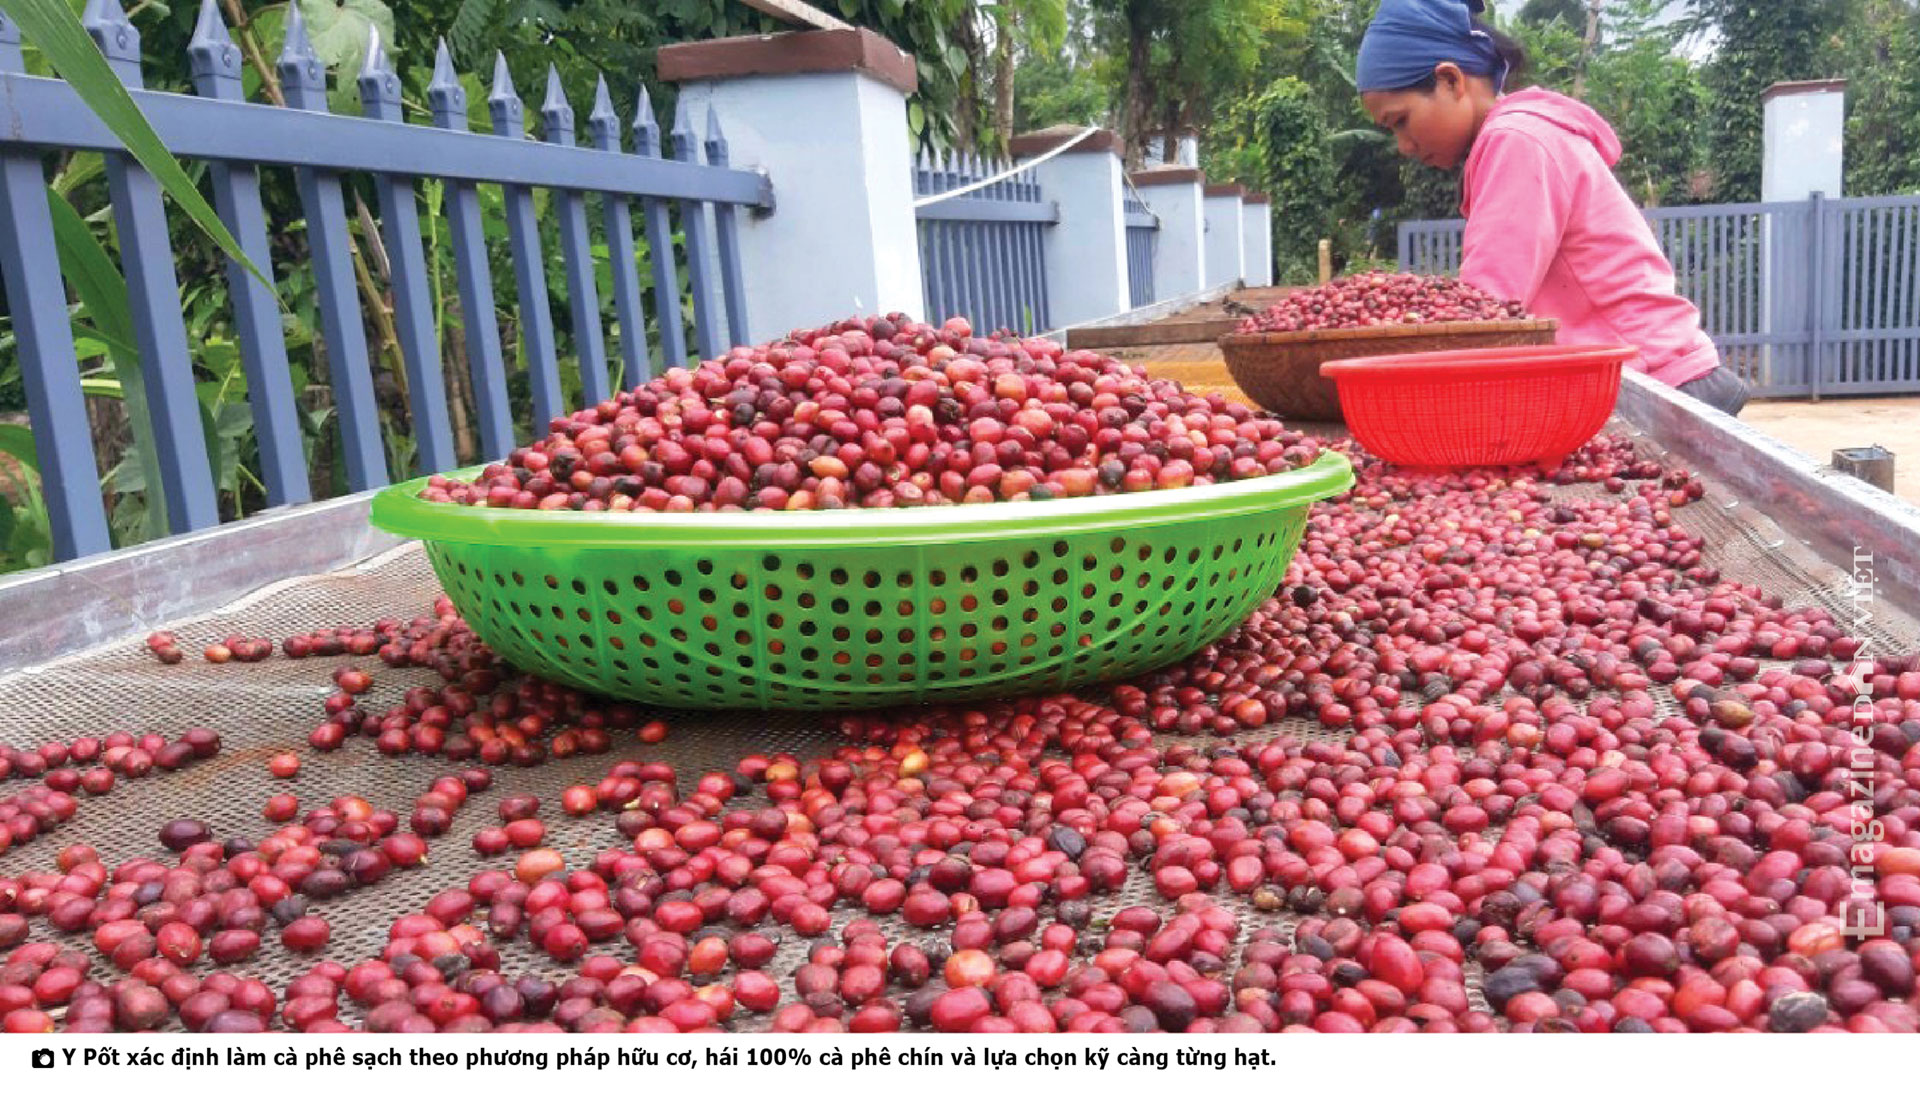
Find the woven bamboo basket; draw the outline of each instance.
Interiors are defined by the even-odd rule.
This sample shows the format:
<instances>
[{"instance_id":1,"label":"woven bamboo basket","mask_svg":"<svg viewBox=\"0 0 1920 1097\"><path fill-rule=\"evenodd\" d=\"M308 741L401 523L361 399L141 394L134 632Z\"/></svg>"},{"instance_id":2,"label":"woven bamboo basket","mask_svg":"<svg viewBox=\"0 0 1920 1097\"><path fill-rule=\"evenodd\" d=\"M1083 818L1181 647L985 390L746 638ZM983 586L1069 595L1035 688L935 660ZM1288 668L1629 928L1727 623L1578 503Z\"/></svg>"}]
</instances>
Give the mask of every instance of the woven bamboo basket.
<instances>
[{"instance_id":1,"label":"woven bamboo basket","mask_svg":"<svg viewBox=\"0 0 1920 1097\"><path fill-rule=\"evenodd\" d=\"M1516 319L1277 333L1231 334L1217 340L1234 382L1256 404L1289 420L1344 422L1335 382L1320 376L1319 365L1331 360L1474 348L1545 345L1553 343L1558 322L1550 319Z\"/></svg>"}]
</instances>

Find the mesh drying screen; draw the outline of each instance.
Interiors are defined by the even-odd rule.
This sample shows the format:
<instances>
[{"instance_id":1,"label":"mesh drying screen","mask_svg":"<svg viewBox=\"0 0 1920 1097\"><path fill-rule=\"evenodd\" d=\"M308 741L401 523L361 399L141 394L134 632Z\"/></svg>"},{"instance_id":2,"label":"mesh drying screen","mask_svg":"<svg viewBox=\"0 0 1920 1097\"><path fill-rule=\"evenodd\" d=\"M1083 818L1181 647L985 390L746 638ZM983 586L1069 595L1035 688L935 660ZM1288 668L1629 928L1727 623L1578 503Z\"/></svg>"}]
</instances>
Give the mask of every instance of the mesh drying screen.
<instances>
[{"instance_id":1,"label":"mesh drying screen","mask_svg":"<svg viewBox=\"0 0 1920 1097\"><path fill-rule=\"evenodd\" d=\"M107 863L162 854L156 834L167 820L188 815L208 821L218 837L257 837L271 830L258 813L267 796L287 790L314 807L348 789L404 816L433 778L453 769L442 759L379 756L370 739L354 738L340 751L323 755L304 749L306 735L320 719L336 658L210 666L195 655L176 667L161 666L133 639L0 679L0 742L21 746L123 730L176 734L194 725L216 728L226 744L221 754L178 773L126 780L104 799L82 801L74 819L51 836L0 854L0 876L49 869L56 849L72 841L92 844ZM623 843L608 814L568 818L555 808L563 787L596 781L617 756L670 762L683 776L727 769L747 753L789 751L805 759L828 752L838 738L822 716L690 712L673 716L669 740L653 748L621 743L614 756L576 757L530 769L495 767L495 784L456 815L453 830L435 841L428 865L315 906L335 927L327 955L349 960L378 954L390 923L486 865L501 866L508 858L480 859L470 845L473 832L497 821L496 804L505 795L541 796L551 844L577 865L596 850ZM332 625L365 625L383 617L411 618L426 611L439 590L423 551L410 544L344 572L293 579L260 591L212 616L171 624L188 652L233 633L278 637ZM1706 536L1710 559L1730 577L1759 585L1793 604L1823 604L1843 627L1854 627L1858 610L1848 598L1842 572L1772 526L1755 508L1713 490L1705 501L1678 512L1679 522ZM1920 625L1883 601L1860 632L1893 651L1920 651ZM313 963L286 951L270 935L256 959L233 969L280 986ZM428 670L393 670L366 658L376 682L365 707L379 712L412 686L439 684ZM1297 914L1258 911L1239 896L1222 893L1218 900L1241 916L1242 940L1256 927L1273 924L1290 934ZM1161 906L1145 873L1136 871L1123 891L1096 904L1096 919L1133 902ZM516 940L501 949L507 972L560 974L545 956ZM272 752L299 747L305 762L296 779L274 780L263 763ZM769 971L782 980L804 961L809 942L788 936ZM1289 720L1243 739L1257 743L1281 734L1327 738L1317 725ZM927 941L941 936L889 919L882 922L891 940ZM632 949L618 938L599 948L629 957ZM765 1020L740 1013L734 1027L749 1030ZM836 910L835 931L856 914ZM1555 488L1566 495L1591 494L1594 488ZM1469 988L1478 995L1477 968L1469 967ZM55 936L36 918L35 938Z\"/></svg>"}]
</instances>

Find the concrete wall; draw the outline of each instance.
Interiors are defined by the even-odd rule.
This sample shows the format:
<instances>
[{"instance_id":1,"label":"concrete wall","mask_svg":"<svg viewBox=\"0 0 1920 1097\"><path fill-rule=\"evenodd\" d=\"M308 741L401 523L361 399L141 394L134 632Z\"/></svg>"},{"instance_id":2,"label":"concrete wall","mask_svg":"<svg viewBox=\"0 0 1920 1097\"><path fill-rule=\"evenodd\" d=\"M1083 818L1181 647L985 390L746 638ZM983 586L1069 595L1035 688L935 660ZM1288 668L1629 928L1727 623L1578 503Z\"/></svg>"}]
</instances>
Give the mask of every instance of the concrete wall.
<instances>
[{"instance_id":1,"label":"concrete wall","mask_svg":"<svg viewBox=\"0 0 1920 1097\"><path fill-rule=\"evenodd\" d=\"M1061 221L1045 230L1045 255L1051 325L1061 327L1115 315L1130 308L1123 206L1123 167L1120 157L1111 151L1081 152L1077 148L1043 163L1033 170L1047 200L1057 203Z\"/></svg>"},{"instance_id":2,"label":"concrete wall","mask_svg":"<svg viewBox=\"0 0 1920 1097\"><path fill-rule=\"evenodd\" d=\"M1271 205L1261 202L1246 202L1242 208L1243 232L1242 266L1247 286L1272 286L1273 263L1271 231Z\"/></svg>"},{"instance_id":3,"label":"concrete wall","mask_svg":"<svg viewBox=\"0 0 1920 1097\"><path fill-rule=\"evenodd\" d=\"M1154 266L1154 286L1156 297L1166 299L1200 291L1212 285L1207 280L1205 217L1201 183L1191 182L1135 186L1142 198L1160 219L1160 229L1156 240Z\"/></svg>"},{"instance_id":4,"label":"concrete wall","mask_svg":"<svg viewBox=\"0 0 1920 1097\"><path fill-rule=\"evenodd\" d=\"M1843 196L1845 97L1844 82L1824 82L1815 84L1775 86L1764 100L1762 201L1801 201L1818 191L1833 199Z\"/></svg>"},{"instance_id":5,"label":"concrete wall","mask_svg":"<svg viewBox=\"0 0 1920 1097\"><path fill-rule=\"evenodd\" d=\"M860 72L756 76L689 82L680 89L700 119L710 102L718 113L735 167L766 170L774 180L776 209L771 217L739 217L742 272L749 309L749 337L757 342L848 315L902 311L920 317L924 309L911 174L912 159L903 93Z\"/></svg>"},{"instance_id":6,"label":"concrete wall","mask_svg":"<svg viewBox=\"0 0 1920 1097\"><path fill-rule=\"evenodd\" d=\"M1237 195L1205 197L1206 242L1205 265L1207 286L1216 286L1242 278L1244 231L1242 220L1242 199Z\"/></svg>"}]
</instances>

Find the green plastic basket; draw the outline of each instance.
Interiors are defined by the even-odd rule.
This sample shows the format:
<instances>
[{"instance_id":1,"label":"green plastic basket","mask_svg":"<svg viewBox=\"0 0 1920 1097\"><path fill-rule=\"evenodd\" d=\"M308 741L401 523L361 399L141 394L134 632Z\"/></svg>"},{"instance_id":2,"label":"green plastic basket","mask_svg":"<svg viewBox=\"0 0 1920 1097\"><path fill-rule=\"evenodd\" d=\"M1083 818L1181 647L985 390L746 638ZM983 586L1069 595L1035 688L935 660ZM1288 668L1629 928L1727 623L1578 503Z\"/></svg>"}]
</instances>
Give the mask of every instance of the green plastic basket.
<instances>
[{"instance_id":1,"label":"green plastic basket","mask_svg":"<svg viewBox=\"0 0 1920 1097\"><path fill-rule=\"evenodd\" d=\"M1298 544L1312 502L1344 493L1354 482L1349 461L1333 453L1298 471L1194 488L1042 502L914 509L678 514L617 514L479 508L419 499L425 480L395 485L374 497L371 520L384 531L422 539L447 594L482 639L513 665L589 691L675 708L846 709L1055 690L1137 674L1178 661L1228 633L1274 592Z\"/></svg>"}]
</instances>

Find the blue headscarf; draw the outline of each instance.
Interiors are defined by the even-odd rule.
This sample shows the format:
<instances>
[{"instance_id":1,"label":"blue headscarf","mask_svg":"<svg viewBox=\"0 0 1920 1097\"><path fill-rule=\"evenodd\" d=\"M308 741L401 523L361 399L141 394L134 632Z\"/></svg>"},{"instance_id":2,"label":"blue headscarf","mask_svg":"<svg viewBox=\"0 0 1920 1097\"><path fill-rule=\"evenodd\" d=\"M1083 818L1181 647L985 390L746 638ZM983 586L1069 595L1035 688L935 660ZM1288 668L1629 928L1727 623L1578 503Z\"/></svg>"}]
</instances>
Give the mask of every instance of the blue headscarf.
<instances>
[{"instance_id":1,"label":"blue headscarf","mask_svg":"<svg viewBox=\"0 0 1920 1097\"><path fill-rule=\"evenodd\" d=\"M1502 91L1508 68L1487 31L1475 23L1472 16L1485 10L1484 0L1383 0L1362 41L1356 67L1356 81L1360 91L1394 91L1416 86L1432 75L1436 65L1451 61L1467 74L1492 77L1496 91Z\"/></svg>"}]
</instances>

